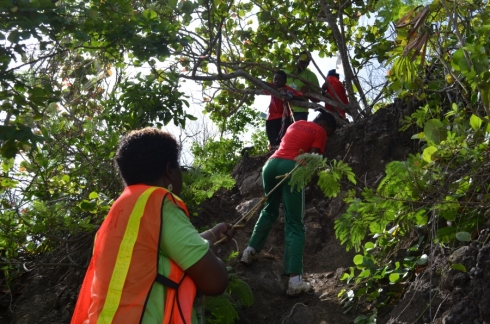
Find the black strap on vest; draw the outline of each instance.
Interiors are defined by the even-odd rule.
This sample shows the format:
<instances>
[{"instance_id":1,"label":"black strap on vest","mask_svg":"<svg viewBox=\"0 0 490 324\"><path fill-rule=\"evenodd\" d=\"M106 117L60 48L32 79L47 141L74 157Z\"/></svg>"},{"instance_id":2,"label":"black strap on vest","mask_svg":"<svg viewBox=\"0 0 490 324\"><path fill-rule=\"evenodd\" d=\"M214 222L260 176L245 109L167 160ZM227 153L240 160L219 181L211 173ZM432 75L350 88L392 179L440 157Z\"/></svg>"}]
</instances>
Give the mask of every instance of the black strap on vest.
<instances>
[{"instance_id":1,"label":"black strap on vest","mask_svg":"<svg viewBox=\"0 0 490 324\"><path fill-rule=\"evenodd\" d=\"M155 281L169 288L177 290L180 284L172 280L165 276L158 273L156 277Z\"/></svg>"},{"instance_id":2,"label":"black strap on vest","mask_svg":"<svg viewBox=\"0 0 490 324\"><path fill-rule=\"evenodd\" d=\"M186 276L187 275L185 272L180 282L176 282L165 276L159 273L158 274L159 257L157 252L157 261L156 259L157 267L157 273L155 281L167 287L176 291L175 298L177 302L178 311L182 321L185 324L185 318L180 304L179 297L179 289L180 285ZM163 198L161 206L161 221L163 227L163 212L165 200L169 194L172 198L172 200L168 199L176 204L174 199L172 195L168 193L166 193ZM158 243L158 248L160 245L162 231L160 230L159 240ZM174 310L172 306L171 314ZM177 205L177 207L181 207Z\"/></svg>"},{"instance_id":3,"label":"black strap on vest","mask_svg":"<svg viewBox=\"0 0 490 324\"><path fill-rule=\"evenodd\" d=\"M158 273L156 277L155 281L169 288L176 290L176 293L175 298L177 302L178 310L183 323L185 323L183 312L180 304L178 290L179 286L186 276L186 274L182 277L181 282L178 283L172 280L165 276ZM172 309L171 313L172 311L173 313L173 307Z\"/></svg>"}]
</instances>

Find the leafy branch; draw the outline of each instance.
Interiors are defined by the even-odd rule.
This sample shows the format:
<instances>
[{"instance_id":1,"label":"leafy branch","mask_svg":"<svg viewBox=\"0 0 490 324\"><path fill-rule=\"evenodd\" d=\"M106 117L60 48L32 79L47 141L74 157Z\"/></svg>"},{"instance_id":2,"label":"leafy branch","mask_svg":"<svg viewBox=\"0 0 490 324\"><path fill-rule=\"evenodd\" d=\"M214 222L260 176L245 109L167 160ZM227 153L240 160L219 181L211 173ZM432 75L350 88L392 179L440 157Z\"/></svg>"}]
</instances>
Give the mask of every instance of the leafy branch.
<instances>
[{"instance_id":1,"label":"leafy branch","mask_svg":"<svg viewBox=\"0 0 490 324\"><path fill-rule=\"evenodd\" d=\"M356 184L355 175L350 167L342 161L333 160L329 163L327 163L327 159L321 155L314 153L304 153L295 158L295 159L301 166L293 172L289 183L292 189L301 190L309 183L314 175L319 175L318 185L326 197L335 197L339 194L341 189L340 184L340 180L344 177L348 179L351 183Z\"/></svg>"}]
</instances>

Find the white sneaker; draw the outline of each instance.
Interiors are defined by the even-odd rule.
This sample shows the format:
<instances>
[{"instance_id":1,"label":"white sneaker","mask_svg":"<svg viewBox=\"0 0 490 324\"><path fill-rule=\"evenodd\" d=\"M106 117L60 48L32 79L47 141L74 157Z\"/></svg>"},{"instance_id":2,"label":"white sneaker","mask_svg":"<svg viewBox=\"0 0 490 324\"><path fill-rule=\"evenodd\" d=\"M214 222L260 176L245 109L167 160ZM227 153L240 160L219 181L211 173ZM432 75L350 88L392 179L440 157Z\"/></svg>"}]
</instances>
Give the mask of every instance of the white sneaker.
<instances>
[{"instance_id":1,"label":"white sneaker","mask_svg":"<svg viewBox=\"0 0 490 324\"><path fill-rule=\"evenodd\" d=\"M312 289L311 288L310 284L300 279L299 281L293 281L295 282L290 281L288 287L287 291L287 295L292 296L298 296L308 292Z\"/></svg>"},{"instance_id":2,"label":"white sneaker","mask_svg":"<svg viewBox=\"0 0 490 324\"><path fill-rule=\"evenodd\" d=\"M251 265L253 256L256 254L256 250L253 248L249 246L244 250L241 260L240 258L240 262L246 265Z\"/></svg>"}]
</instances>

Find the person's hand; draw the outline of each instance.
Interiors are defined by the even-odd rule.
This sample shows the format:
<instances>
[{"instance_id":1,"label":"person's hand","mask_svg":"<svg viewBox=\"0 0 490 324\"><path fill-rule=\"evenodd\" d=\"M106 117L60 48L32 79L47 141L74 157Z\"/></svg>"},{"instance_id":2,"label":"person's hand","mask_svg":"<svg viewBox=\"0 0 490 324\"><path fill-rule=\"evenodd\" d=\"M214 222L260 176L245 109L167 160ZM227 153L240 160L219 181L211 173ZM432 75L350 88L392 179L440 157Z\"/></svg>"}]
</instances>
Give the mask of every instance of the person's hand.
<instances>
[{"instance_id":1,"label":"person's hand","mask_svg":"<svg viewBox=\"0 0 490 324\"><path fill-rule=\"evenodd\" d=\"M293 100L294 96L292 94L288 93L286 93L285 96L285 98L286 96L285 101L289 102L289 101Z\"/></svg>"},{"instance_id":2,"label":"person's hand","mask_svg":"<svg viewBox=\"0 0 490 324\"><path fill-rule=\"evenodd\" d=\"M217 237L218 241L222 239L222 238L226 238L223 242L223 243L227 243L228 242L233 238L234 234L234 230L232 229L232 225L227 223L219 223L212 229L213 233L217 233Z\"/></svg>"},{"instance_id":3,"label":"person's hand","mask_svg":"<svg viewBox=\"0 0 490 324\"><path fill-rule=\"evenodd\" d=\"M289 92L284 90L280 90L282 91L279 91L281 95L282 95L286 98L284 100L288 102L289 101L293 99L294 98L293 94L292 94Z\"/></svg>"}]
</instances>

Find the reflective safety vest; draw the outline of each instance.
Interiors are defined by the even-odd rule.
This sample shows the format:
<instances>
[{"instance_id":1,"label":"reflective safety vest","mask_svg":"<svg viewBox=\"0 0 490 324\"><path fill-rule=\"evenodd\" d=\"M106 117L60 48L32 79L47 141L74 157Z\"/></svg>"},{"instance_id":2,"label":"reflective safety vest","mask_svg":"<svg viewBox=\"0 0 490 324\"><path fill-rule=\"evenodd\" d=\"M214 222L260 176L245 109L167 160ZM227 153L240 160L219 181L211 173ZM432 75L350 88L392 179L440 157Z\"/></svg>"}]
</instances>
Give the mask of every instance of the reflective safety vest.
<instances>
[{"instance_id":1,"label":"reflective safety vest","mask_svg":"<svg viewBox=\"0 0 490 324\"><path fill-rule=\"evenodd\" d=\"M94 245L93 255L83 282L72 319L71 324L94 323L140 323L145 313L145 307L154 283L158 282L167 286L163 314L163 324L190 324L192 319L192 308L196 293L196 287L191 278L170 259L170 272L166 277L158 272L159 250L163 204L166 198L177 205L189 218L189 213L182 200L163 188L143 185L127 186L122 194L114 203L97 233Z\"/></svg>"}]
</instances>

